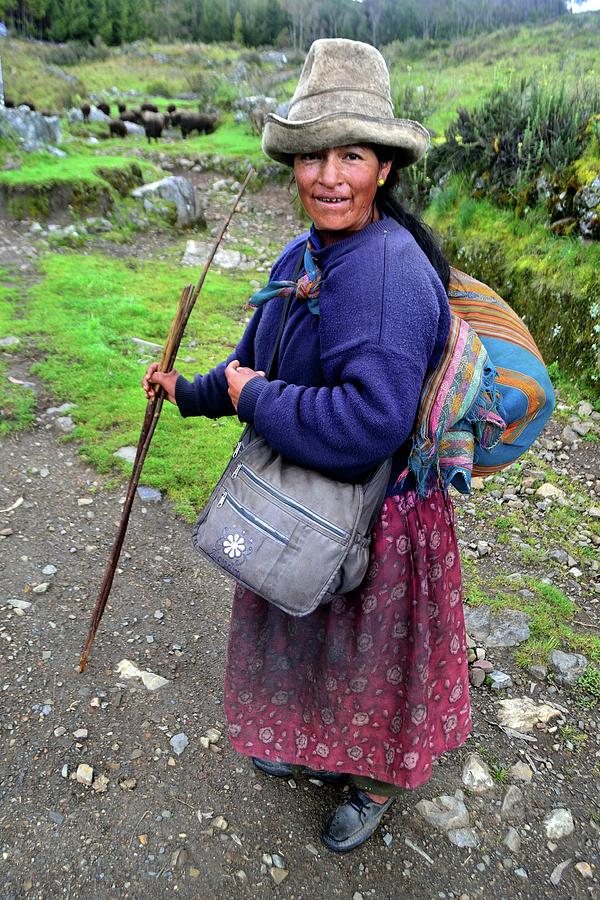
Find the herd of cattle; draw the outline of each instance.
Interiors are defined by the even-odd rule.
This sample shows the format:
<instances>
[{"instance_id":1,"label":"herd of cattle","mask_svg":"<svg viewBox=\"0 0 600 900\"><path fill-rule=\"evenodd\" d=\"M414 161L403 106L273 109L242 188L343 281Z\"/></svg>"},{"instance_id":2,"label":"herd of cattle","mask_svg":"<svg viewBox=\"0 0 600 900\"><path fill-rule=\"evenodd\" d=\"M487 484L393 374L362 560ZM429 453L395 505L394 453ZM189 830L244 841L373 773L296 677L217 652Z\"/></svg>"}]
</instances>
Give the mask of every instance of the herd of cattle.
<instances>
[{"instance_id":1,"label":"herd of cattle","mask_svg":"<svg viewBox=\"0 0 600 900\"><path fill-rule=\"evenodd\" d=\"M133 123L143 127L149 144L153 138L156 142L162 135L163 131L170 127L180 127L182 138L186 138L195 131L199 134L210 134L216 129L218 122L218 114L199 112L189 109L178 110L174 104L168 105L166 113L160 113L156 105L146 102L141 104L139 109L128 109L122 104L118 104L118 118L110 118L109 126L109 133L111 137L127 137L127 122ZM111 113L109 103L97 103L97 108L106 115L110 117ZM91 108L88 103L83 103L80 108L85 121L89 118Z\"/></svg>"},{"instance_id":2,"label":"herd of cattle","mask_svg":"<svg viewBox=\"0 0 600 900\"><path fill-rule=\"evenodd\" d=\"M153 138L157 143L163 132L170 127L180 128L182 137L186 138L195 131L200 135L214 132L218 124L218 114L201 112L186 108L178 111L174 104L168 105L166 113L160 113L156 105L146 102L142 103L139 109L128 109L122 104L118 104L118 118L112 118L109 104L100 101L96 107L109 118L109 137L127 137L126 121L143 127L149 143ZM22 101L17 104L11 99L5 96L4 103L5 108L28 107L31 111L36 112L36 107L31 101ZM79 106L84 120L89 120L91 105L86 102ZM53 116L57 113L40 111L43 116Z\"/></svg>"}]
</instances>

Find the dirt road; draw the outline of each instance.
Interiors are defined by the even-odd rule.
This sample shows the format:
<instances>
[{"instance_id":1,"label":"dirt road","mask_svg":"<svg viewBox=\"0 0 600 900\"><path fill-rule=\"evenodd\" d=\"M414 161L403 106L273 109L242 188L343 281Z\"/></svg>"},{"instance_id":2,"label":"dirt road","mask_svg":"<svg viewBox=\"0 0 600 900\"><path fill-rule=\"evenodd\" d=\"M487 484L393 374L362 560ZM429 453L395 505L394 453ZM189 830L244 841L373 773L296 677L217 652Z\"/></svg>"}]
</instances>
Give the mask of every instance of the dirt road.
<instances>
[{"instance_id":1,"label":"dirt road","mask_svg":"<svg viewBox=\"0 0 600 900\"><path fill-rule=\"evenodd\" d=\"M473 689L475 731L464 750L440 761L428 786L397 801L375 838L347 857L330 854L319 842L320 826L338 799L334 789L302 780L283 782L261 776L228 746L222 706L222 676L226 646L231 584L192 553L189 526L176 517L165 499L136 500L124 555L86 673L78 675L79 654L126 488L91 470L78 457L76 443L65 443L42 388L38 389L38 421L33 429L2 440L0 456L0 727L0 896L4 898L161 898L175 894L183 897L382 898L492 898L597 897L600 836L598 709L578 705L572 692L518 668L510 649L488 648L487 658L512 678L512 686L500 695L486 685ZM597 635L596 569L588 568L578 580L551 560L524 561L517 544L497 545L499 499L487 494L458 504L460 532L465 548L482 539L494 552L480 554L482 567L550 575L578 601L584 626ZM498 727L498 696L531 698L556 705L559 718L524 738L509 735ZM597 505L594 444L570 448L560 442L561 425L551 426L548 452ZM467 804L469 825L454 843L415 809L418 801L442 795ZM466 791L462 765L473 750L489 765L494 781L481 793ZM118 672L124 659L167 680L155 691ZM559 807L573 816L573 832L552 838L543 818Z\"/></svg>"}]
</instances>

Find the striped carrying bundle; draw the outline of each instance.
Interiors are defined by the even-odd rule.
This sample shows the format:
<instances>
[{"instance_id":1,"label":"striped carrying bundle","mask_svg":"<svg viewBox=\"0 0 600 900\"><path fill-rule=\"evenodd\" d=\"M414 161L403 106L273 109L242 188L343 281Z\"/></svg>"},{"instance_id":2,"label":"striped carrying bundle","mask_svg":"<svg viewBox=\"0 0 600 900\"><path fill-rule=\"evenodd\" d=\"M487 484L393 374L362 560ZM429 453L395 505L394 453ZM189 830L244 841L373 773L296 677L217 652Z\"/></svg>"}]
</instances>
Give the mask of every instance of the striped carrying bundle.
<instances>
[{"instance_id":1,"label":"striped carrying bundle","mask_svg":"<svg viewBox=\"0 0 600 900\"><path fill-rule=\"evenodd\" d=\"M475 448L472 475L486 476L511 464L528 449L542 430L552 413L555 404L554 393L542 356L525 324L509 305L487 285L452 267L448 293L452 312L468 323L477 333L488 354L496 372L495 385L501 397L499 411L506 424L506 428L500 440L493 448L487 449L479 443Z\"/></svg>"},{"instance_id":2,"label":"striped carrying bundle","mask_svg":"<svg viewBox=\"0 0 600 900\"><path fill-rule=\"evenodd\" d=\"M406 469L398 476L399 487L411 473L419 492L424 494L434 473L445 487L452 485L462 493L469 493L472 475L484 476L508 466L527 450L542 429L554 408L554 394L543 360L527 328L518 316L491 288L456 269L452 269L448 291L451 310L451 326L443 355L435 369L427 374L420 397L412 446Z\"/></svg>"}]
</instances>

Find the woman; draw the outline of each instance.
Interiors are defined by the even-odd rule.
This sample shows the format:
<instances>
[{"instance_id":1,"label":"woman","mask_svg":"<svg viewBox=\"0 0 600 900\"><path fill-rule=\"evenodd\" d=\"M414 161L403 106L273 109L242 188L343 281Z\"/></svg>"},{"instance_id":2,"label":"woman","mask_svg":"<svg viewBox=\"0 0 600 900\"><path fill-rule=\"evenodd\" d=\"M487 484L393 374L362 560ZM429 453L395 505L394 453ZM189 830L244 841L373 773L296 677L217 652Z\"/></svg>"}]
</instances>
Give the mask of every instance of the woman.
<instances>
[{"instance_id":1,"label":"woman","mask_svg":"<svg viewBox=\"0 0 600 900\"><path fill-rule=\"evenodd\" d=\"M330 849L344 852L362 844L375 830L399 790L418 787L429 779L434 758L464 742L471 728L459 558L449 499L432 477L421 494L397 478L406 465L419 397L426 373L439 361L449 332L448 264L426 228L400 208L392 196L398 168L418 160L428 147L428 133L419 123L394 118L387 67L377 49L359 42L337 39L315 41L309 52L286 119L269 115L262 142L267 155L292 166L300 200L313 224L308 235L302 235L287 246L273 267L270 288L256 295L257 308L234 354L212 371L189 382L177 373L162 374L151 364L142 383L148 397L159 383L183 415L233 415L249 423L283 456L344 481L359 481L378 462L393 454L393 475L373 533L369 568L361 587L302 618L292 618L238 584L234 597L225 681L225 707L233 746L266 774L284 778L303 770L334 784L349 781L349 790L324 827L323 840ZM282 301L275 296L282 283L289 283L303 258L310 289L295 294L281 342L273 379L264 378L279 323Z\"/></svg>"}]
</instances>

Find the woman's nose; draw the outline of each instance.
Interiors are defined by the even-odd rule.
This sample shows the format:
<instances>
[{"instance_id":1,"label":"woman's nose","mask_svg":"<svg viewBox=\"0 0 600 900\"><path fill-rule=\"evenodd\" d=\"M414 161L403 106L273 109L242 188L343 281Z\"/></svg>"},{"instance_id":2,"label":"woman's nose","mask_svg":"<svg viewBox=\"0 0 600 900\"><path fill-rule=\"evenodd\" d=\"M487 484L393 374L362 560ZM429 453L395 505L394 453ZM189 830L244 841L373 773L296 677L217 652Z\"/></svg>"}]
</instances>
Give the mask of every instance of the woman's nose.
<instances>
[{"instance_id":1,"label":"woman's nose","mask_svg":"<svg viewBox=\"0 0 600 900\"><path fill-rule=\"evenodd\" d=\"M336 157L328 156L323 158L320 170L320 181L326 186L334 186L340 181L340 174L338 162L335 158Z\"/></svg>"}]
</instances>

